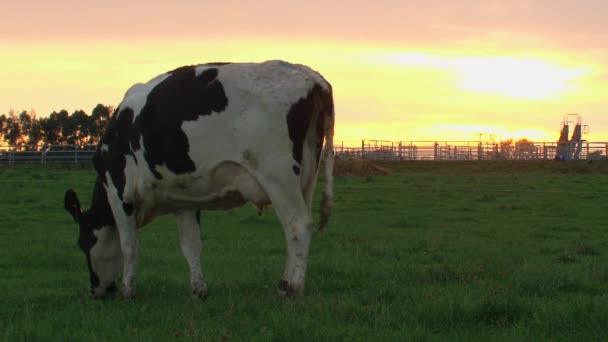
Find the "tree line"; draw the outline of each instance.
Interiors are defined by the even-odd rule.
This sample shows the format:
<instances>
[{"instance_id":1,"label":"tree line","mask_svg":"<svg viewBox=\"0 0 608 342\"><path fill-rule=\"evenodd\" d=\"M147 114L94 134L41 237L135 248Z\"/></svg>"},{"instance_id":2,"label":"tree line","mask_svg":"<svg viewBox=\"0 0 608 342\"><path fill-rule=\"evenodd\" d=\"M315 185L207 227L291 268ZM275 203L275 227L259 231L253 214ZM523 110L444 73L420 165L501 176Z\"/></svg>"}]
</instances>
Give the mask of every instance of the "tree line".
<instances>
[{"instance_id":1,"label":"tree line","mask_svg":"<svg viewBox=\"0 0 608 342\"><path fill-rule=\"evenodd\" d=\"M3 149L9 148L16 150L36 150L46 149L53 145L96 145L101 137L114 110L113 106L106 106L102 104L97 104L89 116L84 110L77 110L70 114L66 110L54 111L48 117L38 118L35 111L23 111L17 114L13 109L7 114L0 115L0 144Z\"/></svg>"}]
</instances>

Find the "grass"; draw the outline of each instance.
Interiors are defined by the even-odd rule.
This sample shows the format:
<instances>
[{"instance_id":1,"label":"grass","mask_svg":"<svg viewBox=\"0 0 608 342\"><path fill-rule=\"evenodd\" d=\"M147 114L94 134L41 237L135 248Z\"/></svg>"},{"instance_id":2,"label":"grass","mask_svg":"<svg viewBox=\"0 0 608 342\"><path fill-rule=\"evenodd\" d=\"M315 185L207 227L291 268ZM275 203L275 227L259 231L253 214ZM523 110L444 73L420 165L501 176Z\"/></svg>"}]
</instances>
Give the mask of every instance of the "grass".
<instances>
[{"instance_id":1,"label":"grass","mask_svg":"<svg viewBox=\"0 0 608 342\"><path fill-rule=\"evenodd\" d=\"M100 301L88 298L86 262L76 245L77 227L63 207L63 192L74 187L84 205L88 205L94 176L92 170L24 167L0 169L0 280L0 340L167 340L202 341L428 340L505 341L530 340L608 340L608 163L503 162L440 163L406 162L388 165L395 173L386 177L336 177L336 207L326 232L314 236L305 297L289 300L278 298L274 291L284 264L284 236L271 208L259 218L251 206L227 212L206 212L202 214L204 253L203 264L211 294L205 303L190 299L188 270L179 248L174 218L164 216L141 231L137 298L132 301L113 299Z\"/></svg>"}]
</instances>

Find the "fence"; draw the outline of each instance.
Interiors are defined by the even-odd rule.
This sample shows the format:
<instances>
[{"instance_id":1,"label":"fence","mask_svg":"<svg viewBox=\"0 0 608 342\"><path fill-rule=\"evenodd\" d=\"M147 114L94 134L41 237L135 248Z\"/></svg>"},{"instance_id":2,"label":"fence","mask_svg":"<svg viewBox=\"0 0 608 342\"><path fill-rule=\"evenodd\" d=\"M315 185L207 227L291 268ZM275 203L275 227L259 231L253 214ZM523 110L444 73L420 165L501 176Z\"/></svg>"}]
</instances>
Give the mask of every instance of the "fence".
<instances>
[{"instance_id":1,"label":"fence","mask_svg":"<svg viewBox=\"0 0 608 342\"><path fill-rule=\"evenodd\" d=\"M553 142L529 143L522 145L504 145L499 143L476 141L397 141L375 140L362 140L359 145L353 147L353 143L335 142L334 151L338 158L347 159L394 160L433 160L437 161L446 160L552 160L556 159L571 160L608 159L608 142L557 143ZM17 150L8 146L0 146L0 164L36 163L40 164L53 163L90 163L95 152L96 145L54 145L45 147L39 150Z\"/></svg>"},{"instance_id":2,"label":"fence","mask_svg":"<svg viewBox=\"0 0 608 342\"><path fill-rule=\"evenodd\" d=\"M40 164L53 163L91 163L96 147L95 145L85 145L81 146L75 145L54 145L50 146L46 146L39 150L17 150L8 146L0 146L0 164L36 163Z\"/></svg>"},{"instance_id":3,"label":"fence","mask_svg":"<svg viewBox=\"0 0 608 342\"><path fill-rule=\"evenodd\" d=\"M551 142L528 142L524 144L504 144L492 142L474 141L397 141L375 140L362 140L360 145L354 147L352 142L345 144L339 142L335 144L334 151L339 158L348 159L393 160L520 160L582 160L607 158L608 152L608 142L590 142L584 141L580 143L574 142L563 143Z\"/></svg>"}]
</instances>

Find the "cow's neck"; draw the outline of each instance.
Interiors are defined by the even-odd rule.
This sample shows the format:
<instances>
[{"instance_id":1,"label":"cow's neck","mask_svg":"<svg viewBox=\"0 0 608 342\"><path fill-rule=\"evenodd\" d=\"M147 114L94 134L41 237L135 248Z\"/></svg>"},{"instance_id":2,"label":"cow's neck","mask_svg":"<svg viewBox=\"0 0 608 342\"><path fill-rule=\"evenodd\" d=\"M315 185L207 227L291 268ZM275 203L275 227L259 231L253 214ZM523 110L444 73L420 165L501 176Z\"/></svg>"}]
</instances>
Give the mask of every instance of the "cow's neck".
<instances>
[{"instance_id":1,"label":"cow's neck","mask_svg":"<svg viewBox=\"0 0 608 342\"><path fill-rule=\"evenodd\" d=\"M106 190L100 177L97 177L94 187L93 192L91 207L84 214L95 219L90 222L99 222L103 226L115 226L115 223L109 202L108 202Z\"/></svg>"}]
</instances>

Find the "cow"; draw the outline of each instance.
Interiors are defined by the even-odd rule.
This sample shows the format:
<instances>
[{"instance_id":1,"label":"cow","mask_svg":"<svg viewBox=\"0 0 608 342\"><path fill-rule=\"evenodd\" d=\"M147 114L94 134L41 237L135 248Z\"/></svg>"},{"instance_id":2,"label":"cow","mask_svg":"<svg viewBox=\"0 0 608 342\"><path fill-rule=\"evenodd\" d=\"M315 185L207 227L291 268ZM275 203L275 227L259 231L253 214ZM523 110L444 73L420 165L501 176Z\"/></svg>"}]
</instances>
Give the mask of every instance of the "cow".
<instances>
[{"instance_id":1,"label":"cow","mask_svg":"<svg viewBox=\"0 0 608 342\"><path fill-rule=\"evenodd\" d=\"M190 269L192 295L205 299L209 290L201 268L200 210L227 210L251 203L260 210L271 204L283 228L286 242L286 264L277 290L283 296L298 296L303 294L309 247L313 230L312 205L314 191L323 158L325 179L320 212L320 228L326 225L333 205L333 140L335 116L331 85L320 74L306 66L280 61L269 61L261 63L213 63L181 67L131 87L113 114L93 156L96 176L90 209L82 210L76 193L70 189L65 192L64 206L80 227L78 243L85 255L90 277L90 293L98 299L117 290L116 280L122 270L122 297L133 298L136 288L137 230L160 215L173 214L177 222L181 249Z\"/></svg>"}]
</instances>

